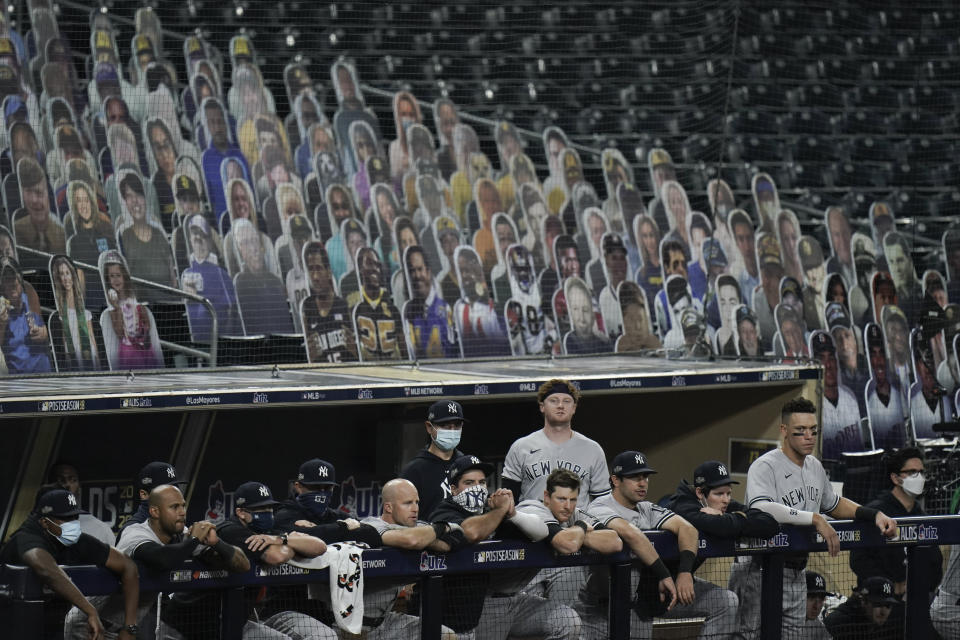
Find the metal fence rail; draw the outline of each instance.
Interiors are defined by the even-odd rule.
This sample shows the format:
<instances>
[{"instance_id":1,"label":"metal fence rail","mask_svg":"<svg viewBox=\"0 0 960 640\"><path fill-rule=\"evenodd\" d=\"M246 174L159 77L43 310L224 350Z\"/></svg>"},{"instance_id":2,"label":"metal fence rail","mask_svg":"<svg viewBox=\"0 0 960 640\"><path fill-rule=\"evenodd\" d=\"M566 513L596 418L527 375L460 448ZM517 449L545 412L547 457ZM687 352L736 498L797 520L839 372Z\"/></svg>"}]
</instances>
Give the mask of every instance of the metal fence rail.
<instances>
[{"instance_id":1,"label":"metal fence rail","mask_svg":"<svg viewBox=\"0 0 960 640\"><path fill-rule=\"evenodd\" d=\"M610 572L609 637L615 640L629 638L631 600L630 571L636 560L628 551L604 555L589 551L560 556L545 544L505 540L484 542L453 553L412 552L386 548L366 550L363 555L364 578L407 577L421 587L421 639L439 640L444 594L441 583L443 576L507 570L609 564ZM183 568L160 574L141 569L141 592L181 592L207 590L220 593L223 640L239 640L244 621L244 607L241 587L310 584L328 584L328 569L315 570L289 566L278 567L254 566L247 573L227 575L222 571L204 571L189 562ZM826 545L812 527L782 526L779 534L769 539L745 538L734 540L700 536L698 556L703 559L750 555L759 557L763 568L761 607L761 638L775 640L781 637L782 582L785 553L826 551ZM925 597L914 597L920 572L911 566L916 550L923 547L960 544L960 515L898 519L899 533L894 539L884 540L874 526L850 521L831 522L840 536L842 551L904 547L908 570L904 628L913 629L930 604ZM0 625L17 638L42 638L46 592L35 574L28 568L7 565L0 567ZM63 568L86 596L115 594L119 585L113 574L104 569L88 566ZM676 538L667 532L646 532L664 560L677 555Z\"/></svg>"}]
</instances>

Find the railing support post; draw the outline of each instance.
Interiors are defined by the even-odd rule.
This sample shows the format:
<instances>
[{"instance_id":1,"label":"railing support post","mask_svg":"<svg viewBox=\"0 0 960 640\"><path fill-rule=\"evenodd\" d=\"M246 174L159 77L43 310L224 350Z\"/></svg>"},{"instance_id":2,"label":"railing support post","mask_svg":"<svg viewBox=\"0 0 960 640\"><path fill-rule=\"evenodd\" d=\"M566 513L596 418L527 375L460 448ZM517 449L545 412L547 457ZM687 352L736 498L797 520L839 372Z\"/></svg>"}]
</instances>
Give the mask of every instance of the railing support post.
<instances>
[{"instance_id":1,"label":"railing support post","mask_svg":"<svg viewBox=\"0 0 960 640\"><path fill-rule=\"evenodd\" d=\"M429 575L423 577L420 584L421 627L420 636L421 640L441 640L441 622L443 607L443 581L442 576Z\"/></svg>"},{"instance_id":2,"label":"railing support post","mask_svg":"<svg viewBox=\"0 0 960 640\"><path fill-rule=\"evenodd\" d=\"M613 640L626 640L630 637L631 573L631 563L617 563L610 566L609 605L608 619L609 623L609 637Z\"/></svg>"},{"instance_id":3,"label":"railing support post","mask_svg":"<svg viewBox=\"0 0 960 640\"><path fill-rule=\"evenodd\" d=\"M782 623L784 559L781 554L765 554L760 556L761 568L761 612L760 637L766 640L780 640Z\"/></svg>"}]
</instances>

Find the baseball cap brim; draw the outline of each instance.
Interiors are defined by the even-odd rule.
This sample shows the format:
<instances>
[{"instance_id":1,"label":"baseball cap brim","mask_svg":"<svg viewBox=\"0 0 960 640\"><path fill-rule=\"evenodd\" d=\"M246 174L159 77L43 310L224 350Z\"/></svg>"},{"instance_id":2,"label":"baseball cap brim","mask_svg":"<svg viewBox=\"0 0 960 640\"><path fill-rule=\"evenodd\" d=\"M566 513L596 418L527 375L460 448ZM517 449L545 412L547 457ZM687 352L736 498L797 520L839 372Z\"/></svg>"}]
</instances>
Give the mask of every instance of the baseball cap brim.
<instances>
[{"instance_id":1,"label":"baseball cap brim","mask_svg":"<svg viewBox=\"0 0 960 640\"><path fill-rule=\"evenodd\" d=\"M643 474L657 474L657 471L649 467L644 467L639 469L633 469L627 472L623 472L615 475L622 477L630 477Z\"/></svg>"},{"instance_id":2,"label":"baseball cap brim","mask_svg":"<svg viewBox=\"0 0 960 640\"><path fill-rule=\"evenodd\" d=\"M277 506L283 504L273 499L267 499L269 500L257 501L259 502L243 505L243 509L254 509L266 507L271 506Z\"/></svg>"},{"instance_id":3,"label":"baseball cap brim","mask_svg":"<svg viewBox=\"0 0 960 640\"><path fill-rule=\"evenodd\" d=\"M702 484L695 486L706 487L712 489L717 487L730 485L735 484L740 484L740 482L728 477L725 479L721 479L710 482L706 482Z\"/></svg>"},{"instance_id":4,"label":"baseball cap brim","mask_svg":"<svg viewBox=\"0 0 960 640\"><path fill-rule=\"evenodd\" d=\"M445 418L440 418L433 420L429 420L433 424L443 424L448 422L457 421L461 421L465 423L470 422L470 420L464 417L453 416L449 416Z\"/></svg>"},{"instance_id":5,"label":"baseball cap brim","mask_svg":"<svg viewBox=\"0 0 960 640\"><path fill-rule=\"evenodd\" d=\"M484 462L478 462L459 470L457 470L455 474L450 477L451 481L455 481L461 477L461 476L469 471L476 470L482 470L486 476L490 476L494 471L494 465Z\"/></svg>"}]
</instances>

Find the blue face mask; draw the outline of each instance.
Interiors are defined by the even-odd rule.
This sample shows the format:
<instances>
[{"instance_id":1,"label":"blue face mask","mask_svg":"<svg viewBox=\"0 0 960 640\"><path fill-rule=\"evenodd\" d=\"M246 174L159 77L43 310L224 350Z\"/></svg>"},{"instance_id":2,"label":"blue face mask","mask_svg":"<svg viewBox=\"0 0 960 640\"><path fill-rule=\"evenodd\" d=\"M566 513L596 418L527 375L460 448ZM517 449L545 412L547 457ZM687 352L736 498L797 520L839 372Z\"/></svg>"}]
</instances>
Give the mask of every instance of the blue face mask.
<instances>
[{"instance_id":1,"label":"blue face mask","mask_svg":"<svg viewBox=\"0 0 960 640\"><path fill-rule=\"evenodd\" d=\"M54 536L65 546L72 546L77 543L82 532L81 527L78 521L74 520L75 521L67 521L60 524L61 534L58 536Z\"/></svg>"},{"instance_id":2,"label":"blue face mask","mask_svg":"<svg viewBox=\"0 0 960 640\"><path fill-rule=\"evenodd\" d=\"M274 513L271 511L262 511L258 512L249 512L252 518L251 522L247 525L249 529L258 533L266 533L270 531L274 528Z\"/></svg>"},{"instance_id":3,"label":"blue face mask","mask_svg":"<svg viewBox=\"0 0 960 640\"><path fill-rule=\"evenodd\" d=\"M333 491L329 489L301 494L296 497L298 504L308 510L316 516L322 516L328 508Z\"/></svg>"},{"instance_id":4,"label":"blue face mask","mask_svg":"<svg viewBox=\"0 0 960 640\"><path fill-rule=\"evenodd\" d=\"M459 444L461 437L462 429L446 429L438 427L437 426L435 442L438 448L444 451L451 451Z\"/></svg>"}]
</instances>

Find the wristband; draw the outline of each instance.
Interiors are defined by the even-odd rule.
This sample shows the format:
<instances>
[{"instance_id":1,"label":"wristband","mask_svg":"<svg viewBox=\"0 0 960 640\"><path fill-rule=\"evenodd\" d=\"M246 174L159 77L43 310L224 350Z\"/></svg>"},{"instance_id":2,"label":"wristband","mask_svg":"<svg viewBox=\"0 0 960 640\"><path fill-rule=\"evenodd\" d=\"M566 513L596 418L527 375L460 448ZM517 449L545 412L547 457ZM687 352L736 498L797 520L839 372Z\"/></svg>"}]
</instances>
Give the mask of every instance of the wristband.
<instances>
[{"instance_id":1,"label":"wristband","mask_svg":"<svg viewBox=\"0 0 960 640\"><path fill-rule=\"evenodd\" d=\"M288 536L287 534L283 534L280 536L281 540L281 544L283 545L287 545L288 543Z\"/></svg>"},{"instance_id":2,"label":"wristband","mask_svg":"<svg viewBox=\"0 0 960 640\"><path fill-rule=\"evenodd\" d=\"M679 560L677 566L677 573L692 573L697 555L693 551L684 550L679 553Z\"/></svg>"},{"instance_id":3,"label":"wristband","mask_svg":"<svg viewBox=\"0 0 960 640\"><path fill-rule=\"evenodd\" d=\"M218 542L210 548L225 560L229 561L234 556L234 547L222 540L218 540Z\"/></svg>"},{"instance_id":4,"label":"wristband","mask_svg":"<svg viewBox=\"0 0 960 640\"><path fill-rule=\"evenodd\" d=\"M874 522L879 511L880 510L864 506L858 506L855 512L854 520L865 522Z\"/></svg>"},{"instance_id":5,"label":"wristband","mask_svg":"<svg viewBox=\"0 0 960 640\"><path fill-rule=\"evenodd\" d=\"M435 533L435 539L440 539L448 531L448 527L447 523L443 522L436 522L431 525Z\"/></svg>"},{"instance_id":6,"label":"wristband","mask_svg":"<svg viewBox=\"0 0 960 640\"><path fill-rule=\"evenodd\" d=\"M655 575L658 581L673 577L670 572L660 557L656 561L648 567Z\"/></svg>"},{"instance_id":7,"label":"wristband","mask_svg":"<svg viewBox=\"0 0 960 640\"><path fill-rule=\"evenodd\" d=\"M584 533L588 532L588 526L585 522L581 520L578 520L572 525L581 528L584 532Z\"/></svg>"}]
</instances>

